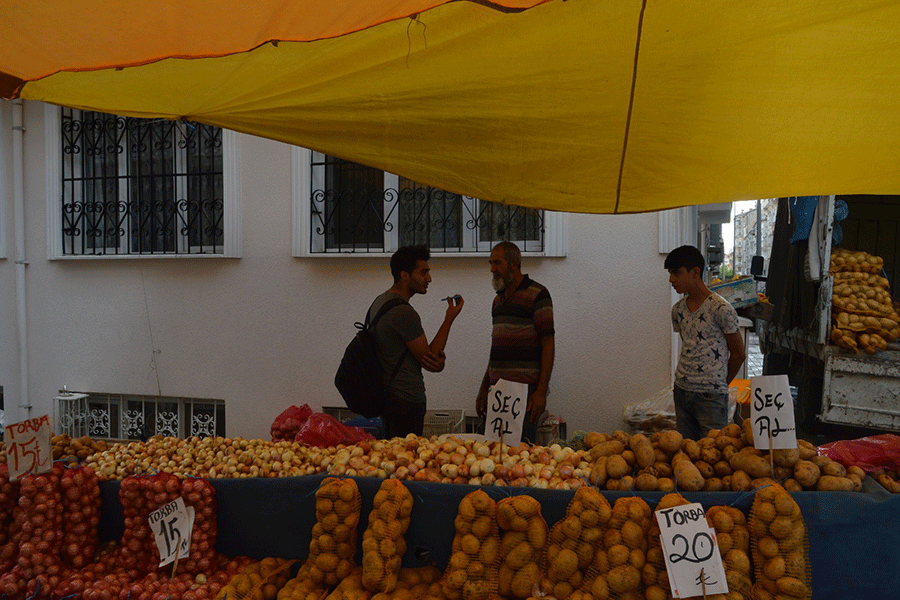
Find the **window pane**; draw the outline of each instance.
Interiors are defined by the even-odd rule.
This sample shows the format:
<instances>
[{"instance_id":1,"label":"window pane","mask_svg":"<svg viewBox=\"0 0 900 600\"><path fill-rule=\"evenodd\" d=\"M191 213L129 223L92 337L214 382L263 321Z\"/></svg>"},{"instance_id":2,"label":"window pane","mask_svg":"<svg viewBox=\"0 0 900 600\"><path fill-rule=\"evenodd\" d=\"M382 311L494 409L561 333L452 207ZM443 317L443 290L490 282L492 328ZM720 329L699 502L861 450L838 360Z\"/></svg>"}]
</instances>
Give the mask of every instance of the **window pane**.
<instances>
[{"instance_id":1,"label":"window pane","mask_svg":"<svg viewBox=\"0 0 900 600\"><path fill-rule=\"evenodd\" d=\"M399 180L399 220L400 246L425 244L432 248L460 248L461 242L462 196L435 188L421 185L402 177Z\"/></svg>"},{"instance_id":2,"label":"window pane","mask_svg":"<svg viewBox=\"0 0 900 600\"><path fill-rule=\"evenodd\" d=\"M487 252L490 244L505 240L518 242L523 251L540 252L544 250L543 211L490 203L421 184L407 178L386 174L380 170L314 152L311 160L310 249L312 253L345 250L369 252L390 252L401 246L425 244L436 252Z\"/></svg>"},{"instance_id":3,"label":"window pane","mask_svg":"<svg viewBox=\"0 0 900 600\"><path fill-rule=\"evenodd\" d=\"M220 251L224 243L223 224L224 190L221 128L159 119L137 119L62 108L62 149L63 163L62 230L64 254L147 253L195 253Z\"/></svg>"},{"instance_id":4,"label":"window pane","mask_svg":"<svg viewBox=\"0 0 900 600\"><path fill-rule=\"evenodd\" d=\"M223 177L216 175L224 172L222 150L222 129L207 127L186 127L183 131L184 137L180 144L185 149L187 168L187 188L188 194L186 202L187 218L187 228L190 247L207 246L213 249L224 245L223 219L224 191Z\"/></svg>"},{"instance_id":5,"label":"window pane","mask_svg":"<svg viewBox=\"0 0 900 600\"><path fill-rule=\"evenodd\" d=\"M540 210L516 206L480 201L480 211L478 220L479 242L497 242L506 240L525 242L532 241L537 244L527 245L528 250L535 250L534 245L540 245L542 250L543 228L543 214Z\"/></svg>"},{"instance_id":6,"label":"window pane","mask_svg":"<svg viewBox=\"0 0 900 600\"><path fill-rule=\"evenodd\" d=\"M313 180L323 182L323 188L312 190L313 232L324 235L326 248L373 248L380 252L384 246L384 173L380 170L325 155L323 160L312 162Z\"/></svg>"}]
</instances>

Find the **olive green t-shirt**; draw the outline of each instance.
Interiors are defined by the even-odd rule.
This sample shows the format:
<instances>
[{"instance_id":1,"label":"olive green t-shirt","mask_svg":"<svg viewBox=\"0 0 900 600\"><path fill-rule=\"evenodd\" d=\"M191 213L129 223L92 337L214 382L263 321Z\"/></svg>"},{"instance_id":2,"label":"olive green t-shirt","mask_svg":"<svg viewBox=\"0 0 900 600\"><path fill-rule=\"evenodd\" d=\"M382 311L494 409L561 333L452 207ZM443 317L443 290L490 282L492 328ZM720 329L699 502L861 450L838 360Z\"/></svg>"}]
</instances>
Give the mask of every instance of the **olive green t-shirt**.
<instances>
[{"instance_id":1,"label":"olive green t-shirt","mask_svg":"<svg viewBox=\"0 0 900 600\"><path fill-rule=\"evenodd\" d=\"M418 313L408 304L402 304L391 309L380 318L375 330L381 363L385 373L384 377L385 383L390 378L397 364L407 347L407 343L423 335L424 331ZM416 403L426 403L425 388L421 365L410 353L406 353L400 368L390 386L391 391L399 398ZM387 301L393 298L401 298L398 294L389 291L380 295L375 299L368 312L370 322Z\"/></svg>"}]
</instances>

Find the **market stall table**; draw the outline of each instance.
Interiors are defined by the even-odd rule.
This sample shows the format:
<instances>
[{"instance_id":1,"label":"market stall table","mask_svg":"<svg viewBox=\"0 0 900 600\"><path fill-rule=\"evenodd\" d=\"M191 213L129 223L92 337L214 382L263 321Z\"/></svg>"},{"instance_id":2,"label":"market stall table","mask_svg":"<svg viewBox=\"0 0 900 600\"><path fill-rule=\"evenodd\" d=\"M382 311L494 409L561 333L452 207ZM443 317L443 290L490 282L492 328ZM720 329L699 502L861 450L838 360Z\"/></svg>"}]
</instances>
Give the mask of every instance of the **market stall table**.
<instances>
[{"instance_id":1,"label":"market stall table","mask_svg":"<svg viewBox=\"0 0 900 600\"><path fill-rule=\"evenodd\" d=\"M866 478L864 492L800 492L791 494L799 506L807 524L813 582L813 597L817 600L865 600L895 596L900 585L900 496L892 496L870 478ZM212 479L216 491L218 527L217 549L228 556L245 555L260 559L268 556L305 559L309 552L310 532L315 521L315 491L326 475L288 478ZM544 490L528 488L460 485L406 481L414 501L403 566L420 567L433 562L442 569L448 562L459 500L476 489L482 489L497 501L511 495L529 494L541 503L543 516L550 527L562 518L575 491ZM121 506L118 499L119 481L101 483L102 513L100 536L102 541L119 540L124 527ZM754 494L734 492L683 493L690 502L699 502L707 509L713 506L732 505L748 514ZM381 479L355 477L362 501L359 529L361 539ZM665 494L661 492L635 492L653 508ZM631 492L602 491L610 504Z\"/></svg>"}]
</instances>

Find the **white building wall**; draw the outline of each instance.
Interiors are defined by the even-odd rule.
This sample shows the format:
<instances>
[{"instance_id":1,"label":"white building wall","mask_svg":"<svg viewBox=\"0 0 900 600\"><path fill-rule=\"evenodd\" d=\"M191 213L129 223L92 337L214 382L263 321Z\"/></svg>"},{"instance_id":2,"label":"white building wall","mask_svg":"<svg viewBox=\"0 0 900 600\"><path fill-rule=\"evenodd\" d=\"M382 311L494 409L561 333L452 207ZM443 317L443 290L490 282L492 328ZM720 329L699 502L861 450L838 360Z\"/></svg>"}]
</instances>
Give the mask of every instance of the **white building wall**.
<instances>
[{"instance_id":1,"label":"white building wall","mask_svg":"<svg viewBox=\"0 0 900 600\"><path fill-rule=\"evenodd\" d=\"M44 169L43 104L26 103L26 197L29 382L33 416L52 412L51 398L64 386L79 391L225 399L228 436L267 437L272 419L288 405L308 403L315 409L343 404L333 385L333 375L345 346L372 299L392 284L386 257L292 257L291 149L286 144L240 135L243 254L237 259L172 258L48 260ZM569 433L579 430L611 431L622 427L623 407L644 400L670 384L670 291L660 252L657 214L641 215L568 215L568 256L561 258L524 258L523 270L551 290L556 316L556 361L548 404L551 413L566 418ZM433 282L427 295L413 297L412 304L420 312L427 335L433 336L443 317L442 296L461 292L467 303L451 332L446 370L439 374L425 373L430 408L462 408L474 414L474 401L487 361L490 339L491 276L486 257L434 257L431 262ZM7 422L17 419L18 381L13 260L0 260L0 383L6 392ZM2 102L3 124L8 123L9 103ZM12 222L9 200L1 207Z\"/></svg>"}]
</instances>

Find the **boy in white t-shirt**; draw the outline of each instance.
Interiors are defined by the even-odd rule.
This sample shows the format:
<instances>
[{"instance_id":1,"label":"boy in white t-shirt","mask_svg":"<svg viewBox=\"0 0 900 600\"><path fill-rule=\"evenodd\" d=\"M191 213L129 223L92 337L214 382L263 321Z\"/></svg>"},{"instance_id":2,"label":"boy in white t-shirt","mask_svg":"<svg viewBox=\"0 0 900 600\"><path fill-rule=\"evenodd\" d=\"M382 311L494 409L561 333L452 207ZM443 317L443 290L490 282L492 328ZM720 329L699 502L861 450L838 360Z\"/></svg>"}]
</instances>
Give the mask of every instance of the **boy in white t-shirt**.
<instances>
[{"instance_id":1,"label":"boy in white t-shirt","mask_svg":"<svg viewBox=\"0 0 900 600\"><path fill-rule=\"evenodd\" d=\"M669 280L676 292L686 295L672 307L673 330L680 333L682 346L676 371L673 392L675 405L677 430L686 438L697 440L705 436L710 429L720 429L728 424L729 383L735 376L746 358L744 343L738 330L737 315L733 307L719 295L712 292L703 282L702 275L705 265L705 259L699 250L692 246L681 246L668 254L664 264L670 275Z\"/></svg>"}]
</instances>

